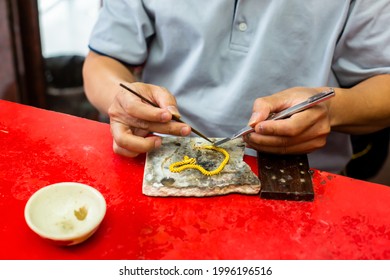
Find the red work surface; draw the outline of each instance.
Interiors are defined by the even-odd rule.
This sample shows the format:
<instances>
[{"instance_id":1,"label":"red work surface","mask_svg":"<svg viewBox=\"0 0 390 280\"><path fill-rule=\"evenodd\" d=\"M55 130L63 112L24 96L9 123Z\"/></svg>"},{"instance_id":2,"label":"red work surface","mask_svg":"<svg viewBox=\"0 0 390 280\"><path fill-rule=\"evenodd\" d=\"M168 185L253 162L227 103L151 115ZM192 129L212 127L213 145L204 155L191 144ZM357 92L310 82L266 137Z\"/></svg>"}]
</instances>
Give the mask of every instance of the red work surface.
<instances>
[{"instance_id":1,"label":"red work surface","mask_svg":"<svg viewBox=\"0 0 390 280\"><path fill-rule=\"evenodd\" d=\"M257 196L237 195L203 198L157 198L144 196L141 191L145 156L130 160L112 153L112 142L109 125L84 119L0 100L0 209L1 213L0 234L0 259L248 259L390 259L390 187L369 183L315 170L313 177L315 196L314 202L298 202L261 199ZM56 246L40 238L28 228L23 215L26 202L34 192L46 185L64 181L76 181L93 186L103 194L107 202L107 213L101 226L95 234L84 243L71 247Z\"/></svg>"}]
</instances>

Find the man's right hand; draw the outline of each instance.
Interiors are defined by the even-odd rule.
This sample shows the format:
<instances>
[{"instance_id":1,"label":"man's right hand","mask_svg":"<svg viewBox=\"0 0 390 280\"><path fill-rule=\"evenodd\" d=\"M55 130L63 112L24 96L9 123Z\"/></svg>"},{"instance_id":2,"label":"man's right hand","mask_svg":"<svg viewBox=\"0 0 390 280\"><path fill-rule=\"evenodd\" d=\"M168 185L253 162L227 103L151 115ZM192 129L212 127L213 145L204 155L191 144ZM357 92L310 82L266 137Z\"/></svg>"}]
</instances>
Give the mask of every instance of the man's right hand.
<instances>
[{"instance_id":1,"label":"man's right hand","mask_svg":"<svg viewBox=\"0 0 390 280\"><path fill-rule=\"evenodd\" d=\"M118 85L118 92L108 110L108 114L110 118L110 125L113 138L113 148L115 153L129 157L134 157L141 153L145 153L161 146L161 137L154 135L150 135L151 132L181 136L188 136L191 132L191 128L186 124L178 122L172 121L172 115L180 117L174 96L166 89L158 86L142 83L123 83L161 108L158 108L144 102L140 98Z\"/></svg>"}]
</instances>

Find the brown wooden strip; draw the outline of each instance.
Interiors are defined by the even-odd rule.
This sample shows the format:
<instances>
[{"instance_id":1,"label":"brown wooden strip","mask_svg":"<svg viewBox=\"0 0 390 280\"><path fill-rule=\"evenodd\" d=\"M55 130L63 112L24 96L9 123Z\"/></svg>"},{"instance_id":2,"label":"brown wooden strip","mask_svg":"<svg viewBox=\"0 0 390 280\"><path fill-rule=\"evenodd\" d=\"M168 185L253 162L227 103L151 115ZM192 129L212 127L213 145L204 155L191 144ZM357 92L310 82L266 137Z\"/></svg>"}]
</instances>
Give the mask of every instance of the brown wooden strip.
<instances>
[{"instance_id":1,"label":"brown wooden strip","mask_svg":"<svg viewBox=\"0 0 390 280\"><path fill-rule=\"evenodd\" d=\"M261 153L258 153L258 158L259 176L261 184L260 198L269 199L303 201L314 201L314 194L308 159L306 154L302 155L277 155Z\"/></svg>"}]
</instances>

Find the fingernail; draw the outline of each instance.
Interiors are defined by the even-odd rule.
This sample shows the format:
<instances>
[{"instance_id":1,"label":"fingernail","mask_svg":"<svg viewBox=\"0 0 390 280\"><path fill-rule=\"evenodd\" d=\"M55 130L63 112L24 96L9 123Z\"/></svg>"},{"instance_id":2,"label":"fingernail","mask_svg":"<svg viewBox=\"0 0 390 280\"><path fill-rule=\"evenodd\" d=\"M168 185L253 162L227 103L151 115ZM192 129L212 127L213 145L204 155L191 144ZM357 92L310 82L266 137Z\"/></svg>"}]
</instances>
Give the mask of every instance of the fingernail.
<instances>
[{"instance_id":1,"label":"fingernail","mask_svg":"<svg viewBox=\"0 0 390 280\"><path fill-rule=\"evenodd\" d=\"M162 122L166 122L170 120L171 118L170 114L167 112L163 112L161 115L161 120Z\"/></svg>"},{"instance_id":2,"label":"fingernail","mask_svg":"<svg viewBox=\"0 0 390 280\"><path fill-rule=\"evenodd\" d=\"M168 106L167 108L170 113L175 116L179 118L180 118L180 114L178 110L175 106Z\"/></svg>"},{"instance_id":3,"label":"fingernail","mask_svg":"<svg viewBox=\"0 0 390 280\"><path fill-rule=\"evenodd\" d=\"M264 130L263 125L259 125L259 127L258 131L260 131L257 133L263 134L264 132Z\"/></svg>"},{"instance_id":4,"label":"fingernail","mask_svg":"<svg viewBox=\"0 0 390 280\"><path fill-rule=\"evenodd\" d=\"M155 149L156 149L160 148L162 144L162 139L161 138L157 138L154 144L156 145L154 145Z\"/></svg>"},{"instance_id":5,"label":"fingernail","mask_svg":"<svg viewBox=\"0 0 390 280\"><path fill-rule=\"evenodd\" d=\"M187 136L190 132L191 131L189 127L188 126L184 126L186 127L181 128L180 132L181 134L181 136Z\"/></svg>"},{"instance_id":6,"label":"fingernail","mask_svg":"<svg viewBox=\"0 0 390 280\"><path fill-rule=\"evenodd\" d=\"M249 126L252 126L256 124L259 116L259 113L258 112L254 112L251 117L248 123Z\"/></svg>"}]
</instances>

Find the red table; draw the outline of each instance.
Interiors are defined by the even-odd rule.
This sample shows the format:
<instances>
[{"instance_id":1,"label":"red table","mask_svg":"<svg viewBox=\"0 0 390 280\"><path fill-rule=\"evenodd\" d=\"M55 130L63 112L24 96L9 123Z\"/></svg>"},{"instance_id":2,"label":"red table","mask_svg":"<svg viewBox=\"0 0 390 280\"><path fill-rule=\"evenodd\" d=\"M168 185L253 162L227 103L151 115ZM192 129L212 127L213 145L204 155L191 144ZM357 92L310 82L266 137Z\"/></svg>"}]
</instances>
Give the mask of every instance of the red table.
<instances>
[{"instance_id":1,"label":"red table","mask_svg":"<svg viewBox=\"0 0 390 280\"><path fill-rule=\"evenodd\" d=\"M315 196L314 202L301 202L265 200L257 196L235 195L206 198L157 198L144 196L141 191L145 156L133 159L121 157L112 152L112 140L108 125L80 118L0 100L0 209L1 213L0 236L0 259L146 259L352 259L390 259L390 187L374 184L315 170L313 177ZM96 234L84 243L71 247L58 247L40 238L27 227L23 214L25 204L31 195L43 186L61 181L76 181L90 185L102 192L107 202L107 214Z\"/></svg>"}]
</instances>

